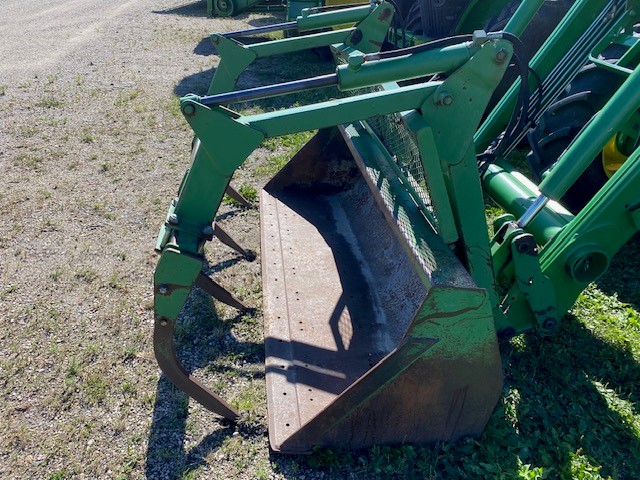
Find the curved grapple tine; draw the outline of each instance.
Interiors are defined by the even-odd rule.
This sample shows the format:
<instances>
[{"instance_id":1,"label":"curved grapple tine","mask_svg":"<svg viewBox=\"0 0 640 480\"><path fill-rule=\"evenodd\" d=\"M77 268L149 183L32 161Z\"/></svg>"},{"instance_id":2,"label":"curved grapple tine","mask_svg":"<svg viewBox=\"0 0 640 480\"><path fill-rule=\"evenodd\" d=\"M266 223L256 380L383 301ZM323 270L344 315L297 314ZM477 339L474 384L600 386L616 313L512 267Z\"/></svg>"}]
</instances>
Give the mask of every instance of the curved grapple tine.
<instances>
[{"instance_id":1,"label":"curved grapple tine","mask_svg":"<svg viewBox=\"0 0 640 480\"><path fill-rule=\"evenodd\" d=\"M243 206L247 208L252 208L253 206L244 196L232 187L229 184L226 189L225 194Z\"/></svg>"},{"instance_id":2,"label":"curved grapple tine","mask_svg":"<svg viewBox=\"0 0 640 480\"><path fill-rule=\"evenodd\" d=\"M196 278L195 284L212 297L220 301L241 311L245 311L249 309L239 301L228 291L205 274L201 272Z\"/></svg>"},{"instance_id":3,"label":"curved grapple tine","mask_svg":"<svg viewBox=\"0 0 640 480\"><path fill-rule=\"evenodd\" d=\"M175 386L192 397L207 409L231 421L236 421L239 415L238 411L192 376L188 374L177 358L175 351L173 336L174 336L174 326L173 322L169 321L164 322L160 320L156 320L154 328L154 349L156 358L161 369L164 374Z\"/></svg>"}]
</instances>

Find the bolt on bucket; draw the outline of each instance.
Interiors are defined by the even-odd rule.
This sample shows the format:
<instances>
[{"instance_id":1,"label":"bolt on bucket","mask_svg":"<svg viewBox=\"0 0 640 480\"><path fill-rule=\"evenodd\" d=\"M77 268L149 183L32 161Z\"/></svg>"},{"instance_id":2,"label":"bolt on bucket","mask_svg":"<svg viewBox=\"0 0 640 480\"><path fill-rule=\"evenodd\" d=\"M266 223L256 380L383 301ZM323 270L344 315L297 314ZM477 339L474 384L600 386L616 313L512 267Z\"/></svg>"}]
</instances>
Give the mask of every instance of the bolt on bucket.
<instances>
[{"instance_id":1,"label":"bolt on bucket","mask_svg":"<svg viewBox=\"0 0 640 480\"><path fill-rule=\"evenodd\" d=\"M337 129L320 131L263 189L260 200L266 363L270 442L273 449L289 453L310 451L316 445L357 449L377 444L428 443L480 434L497 402L502 384L501 364L489 301L445 244L437 236L400 186L375 160L375 145L367 145L366 132L351 127L340 129L354 156L350 155Z\"/></svg>"}]
</instances>

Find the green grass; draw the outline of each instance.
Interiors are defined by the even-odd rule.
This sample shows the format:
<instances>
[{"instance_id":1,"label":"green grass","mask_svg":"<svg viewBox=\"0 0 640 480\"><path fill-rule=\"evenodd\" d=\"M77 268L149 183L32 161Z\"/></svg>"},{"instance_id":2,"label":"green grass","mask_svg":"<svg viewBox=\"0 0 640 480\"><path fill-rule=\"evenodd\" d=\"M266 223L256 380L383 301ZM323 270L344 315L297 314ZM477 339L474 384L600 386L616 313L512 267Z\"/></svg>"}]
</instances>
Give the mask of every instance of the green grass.
<instances>
[{"instance_id":1,"label":"green grass","mask_svg":"<svg viewBox=\"0 0 640 480\"><path fill-rule=\"evenodd\" d=\"M53 97L49 97L45 96L40 99L35 105L38 107L49 108L56 108L62 106L62 102L59 100Z\"/></svg>"},{"instance_id":2,"label":"green grass","mask_svg":"<svg viewBox=\"0 0 640 480\"><path fill-rule=\"evenodd\" d=\"M263 143L263 147L272 152L274 152L258 164L254 171L256 176L261 177L271 177L284 167L297 151L301 149L311 138L316 132L303 132L275 138L266 139Z\"/></svg>"}]
</instances>

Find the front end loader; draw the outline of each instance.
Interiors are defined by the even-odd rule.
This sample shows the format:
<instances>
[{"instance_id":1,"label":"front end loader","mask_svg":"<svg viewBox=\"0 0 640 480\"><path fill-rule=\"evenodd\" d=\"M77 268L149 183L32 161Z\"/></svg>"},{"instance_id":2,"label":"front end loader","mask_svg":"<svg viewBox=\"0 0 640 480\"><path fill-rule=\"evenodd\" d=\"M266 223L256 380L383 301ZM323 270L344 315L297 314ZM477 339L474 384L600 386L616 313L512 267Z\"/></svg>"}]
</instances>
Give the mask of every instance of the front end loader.
<instances>
[{"instance_id":1,"label":"front end loader","mask_svg":"<svg viewBox=\"0 0 640 480\"><path fill-rule=\"evenodd\" d=\"M160 367L168 379L210 410L234 422L240 413L187 372L176 358L173 336L180 313L194 285L240 311L247 307L203 272L204 244L215 237L244 253L213 221L233 173L265 139L310 130L319 131L260 192L261 243L269 436L273 450L303 454L318 446L360 448L378 444L425 444L481 434L500 396L503 382L498 340L536 328L552 334L583 289L606 270L612 257L640 227L640 149L639 145L640 71L634 30L638 1L578 0L530 63L519 35L543 1L525 0L502 31L458 36L394 51L366 53L341 43L332 47L340 62L334 73L289 83L182 98L180 108L198 140L189 168L170 207L155 246L161 256L154 275L154 348ZM615 41L626 44L625 63L614 65L625 77L610 98L535 185L504 160L586 64ZM580 211L568 211L559 200L615 136L626 159ZM319 88L352 92L351 96L254 115L242 115L226 105ZM511 62L520 77L483 122L485 109ZM486 193L506 212L493 221L493 235L489 235L483 197Z\"/></svg>"}]
</instances>

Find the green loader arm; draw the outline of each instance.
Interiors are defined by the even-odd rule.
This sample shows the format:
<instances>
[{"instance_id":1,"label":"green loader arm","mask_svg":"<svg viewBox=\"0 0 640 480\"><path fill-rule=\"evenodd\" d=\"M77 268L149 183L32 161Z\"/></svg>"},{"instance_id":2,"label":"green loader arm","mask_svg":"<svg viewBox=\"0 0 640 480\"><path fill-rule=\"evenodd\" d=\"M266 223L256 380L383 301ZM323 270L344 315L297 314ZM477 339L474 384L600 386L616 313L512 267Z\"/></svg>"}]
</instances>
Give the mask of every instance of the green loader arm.
<instances>
[{"instance_id":1,"label":"green loader arm","mask_svg":"<svg viewBox=\"0 0 640 480\"><path fill-rule=\"evenodd\" d=\"M350 64L339 67L334 78L339 88L354 89L442 72L448 73L447 80L413 85L259 115L242 116L219 105L224 99L242 97L243 92L202 97L188 96L181 100L182 111L201 144L183 181L177 198L172 203L155 247L162 253L154 277L154 298L155 312L154 345L159 364L170 380L211 410L232 420L238 416L234 409L187 374L176 358L172 338L175 324L191 289L196 284L227 303L242 308L241 304L201 272L204 242L211 239L212 223L231 176L264 138L358 122L374 115L413 111L423 119L424 152L435 152L441 163L432 165L445 180L445 189L437 193L439 202L451 204L452 217L465 267L471 272L453 276L432 272L424 239L408 236L408 250L422 252L414 265L423 288L432 292L418 316L440 315L438 296L444 295L442 302L452 315L466 317L457 307L467 302L470 287L479 294L469 312L484 326L468 330L479 334L468 343L471 350L492 352L474 359L475 368L485 368L492 378L501 379L495 331L491 317L491 297L493 277L489 260L490 252L472 138L493 90L502 78L512 51L510 41L480 37L466 43L414 54L409 61L405 56L385 60L364 62L360 52ZM463 349L455 353L462 332L452 328L432 332L423 322L416 320L410 330L418 343L406 354L419 361L416 365L451 358L455 368L466 368L455 359L466 357ZM451 438L470 433L478 434L496 402L501 382L497 382L488 390L483 386L476 402L482 405L482 416L468 412L474 426L451 432L449 426L430 439ZM372 389L367 401L374 401L381 384L390 380L382 373L365 383ZM404 354L390 357L388 368L404 372L406 367L400 368ZM349 402L351 415L356 415L365 400L355 396ZM435 348L426 340L433 333L442 347ZM443 245L438 255L451 256L451 250ZM459 290L453 278L464 279L464 288ZM425 232L432 231L426 218L421 216ZM438 284L442 274L447 288ZM348 415L332 427L338 429ZM410 60L414 68L406 69ZM462 372L459 378L470 377ZM303 89L309 83L301 81Z\"/></svg>"}]
</instances>

